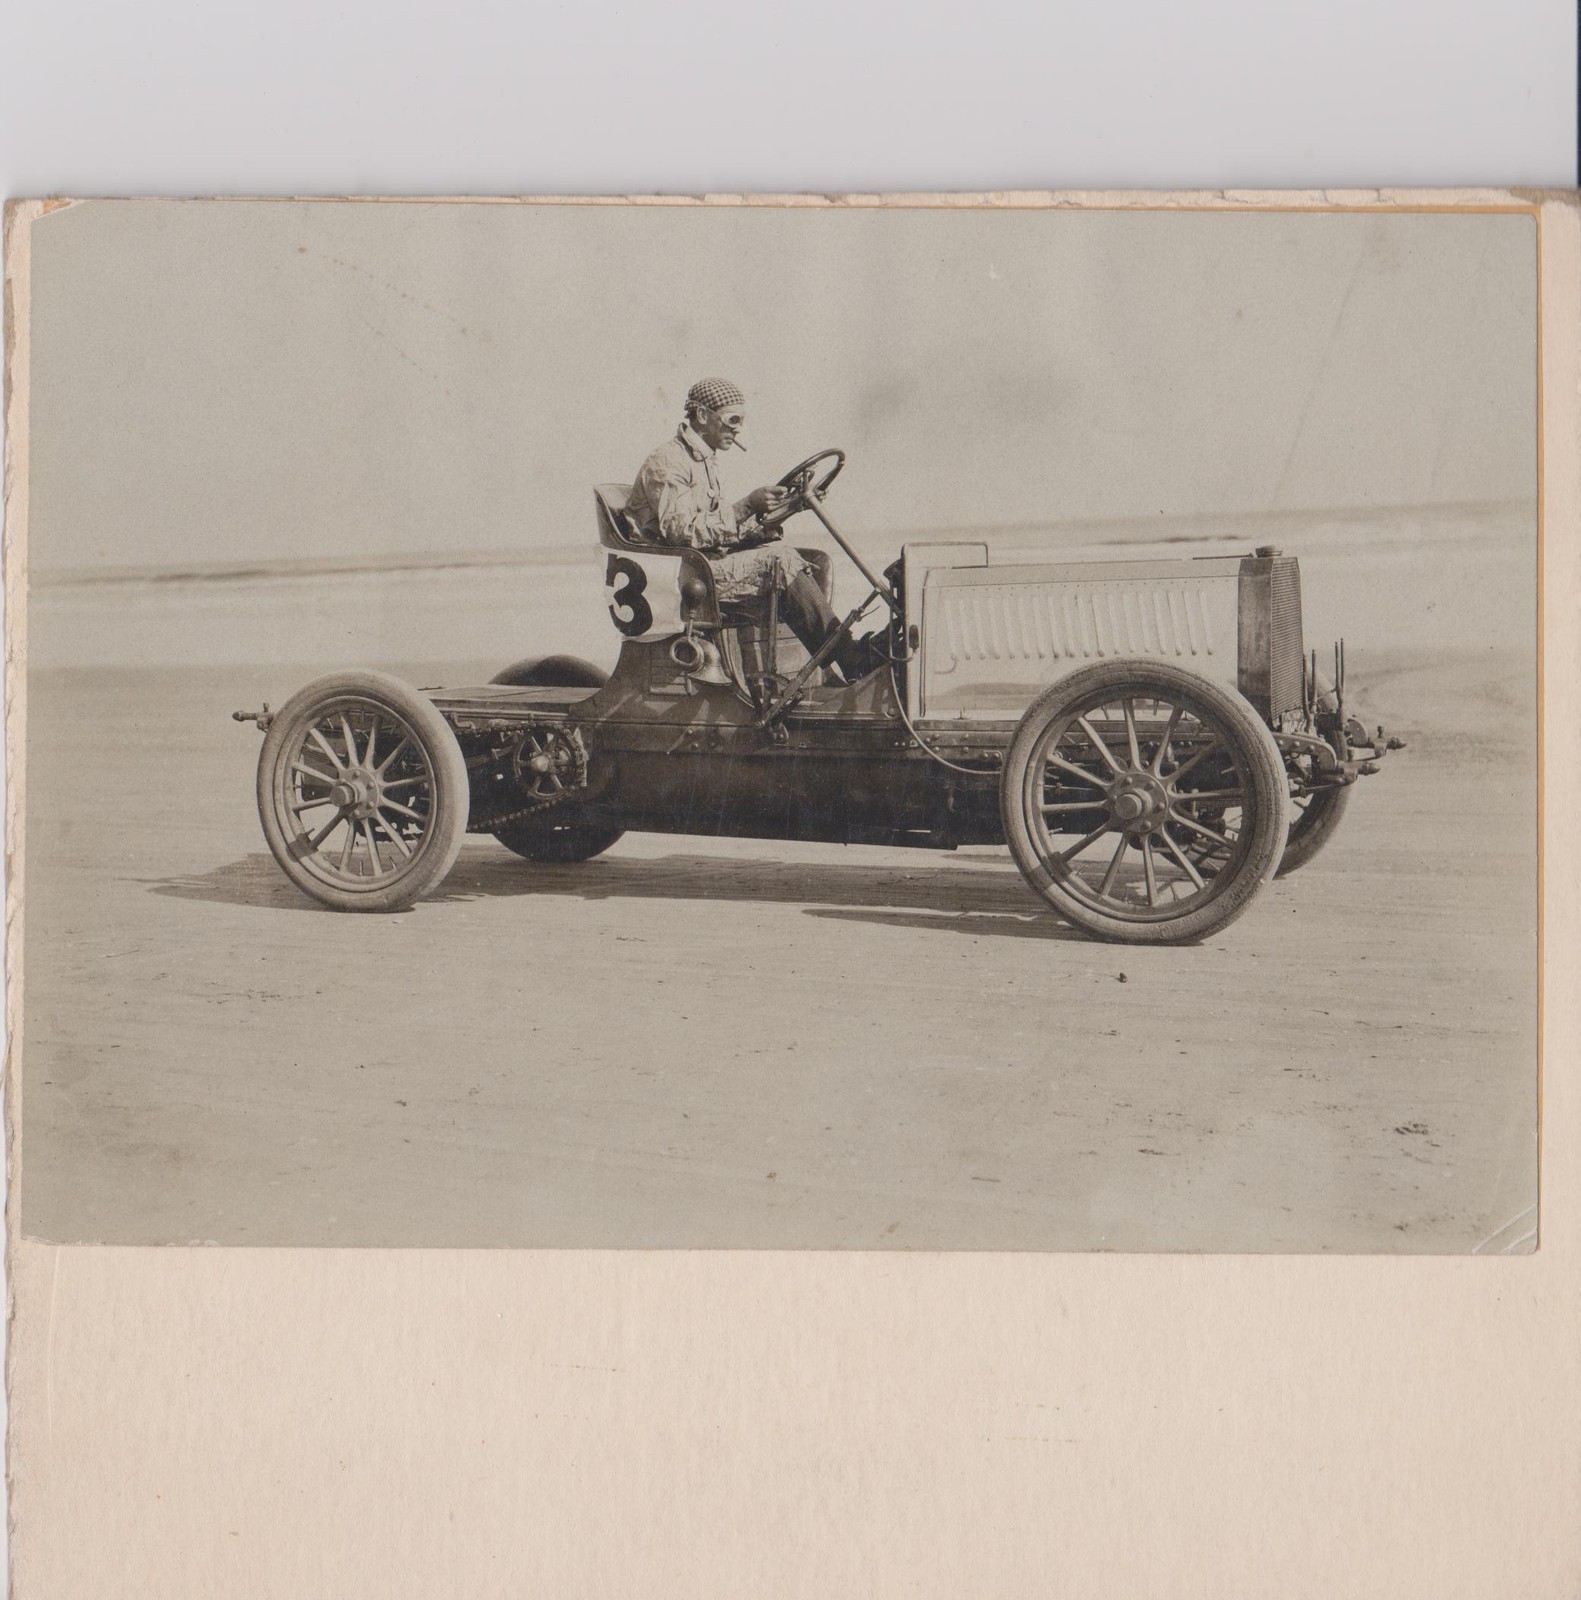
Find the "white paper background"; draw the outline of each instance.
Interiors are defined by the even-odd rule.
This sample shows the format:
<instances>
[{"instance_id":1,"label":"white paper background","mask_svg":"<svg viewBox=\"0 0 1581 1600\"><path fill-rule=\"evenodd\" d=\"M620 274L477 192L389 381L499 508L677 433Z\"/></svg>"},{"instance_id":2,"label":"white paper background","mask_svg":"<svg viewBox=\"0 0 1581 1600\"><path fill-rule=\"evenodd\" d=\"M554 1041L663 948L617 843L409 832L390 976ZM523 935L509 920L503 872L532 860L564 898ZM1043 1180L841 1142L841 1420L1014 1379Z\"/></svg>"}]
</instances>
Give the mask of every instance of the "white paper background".
<instances>
[{"instance_id":1,"label":"white paper background","mask_svg":"<svg viewBox=\"0 0 1581 1600\"><path fill-rule=\"evenodd\" d=\"M6 5L7 66L0 87L0 183L8 193L489 193L1500 184L1562 186L1575 182L1575 8L1565 0L1144 0L1030 5L1021 0L806 0L795 8L712 0L663 5L601 0L559 6L471 0L441 8L411 0L280 0L263 4L24 0Z\"/></svg>"},{"instance_id":2,"label":"white paper background","mask_svg":"<svg viewBox=\"0 0 1581 1600\"><path fill-rule=\"evenodd\" d=\"M1575 12L1567 0L1324 0L1268 7L1263 0L1037 7L992 0L967 8L928 3L640 6L605 0L565 8L473 3L445 8L355 0L329 8L304 0L265 5L8 4L3 15L8 51L0 75L0 188L7 194L773 191L1145 186L1208 187L1477 183L1565 186L1576 182Z\"/></svg>"}]
</instances>

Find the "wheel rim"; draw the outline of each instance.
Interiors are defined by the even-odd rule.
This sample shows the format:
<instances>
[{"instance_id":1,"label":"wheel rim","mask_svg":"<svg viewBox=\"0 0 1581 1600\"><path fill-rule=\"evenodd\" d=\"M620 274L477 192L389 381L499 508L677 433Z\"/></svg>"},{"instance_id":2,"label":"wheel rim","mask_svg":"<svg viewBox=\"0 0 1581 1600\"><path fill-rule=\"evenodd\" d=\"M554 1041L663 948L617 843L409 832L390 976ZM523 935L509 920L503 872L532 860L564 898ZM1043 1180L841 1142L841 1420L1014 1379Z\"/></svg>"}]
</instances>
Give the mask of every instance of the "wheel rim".
<instances>
[{"instance_id":1,"label":"wheel rim","mask_svg":"<svg viewBox=\"0 0 1581 1600\"><path fill-rule=\"evenodd\" d=\"M1121 922L1147 923L1173 920L1207 905L1235 879L1251 848L1255 798L1254 779L1240 735L1206 700L1183 690L1159 691L1155 685L1143 692L1125 688L1097 690L1067 708L1040 735L1026 768L1022 808L1040 861L1051 882L1084 907Z\"/></svg>"},{"instance_id":2,"label":"wheel rim","mask_svg":"<svg viewBox=\"0 0 1581 1600\"><path fill-rule=\"evenodd\" d=\"M389 889L416 868L437 834L438 788L433 760L419 732L407 718L380 701L362 695L345 695L314 705L288 732L276 764L273 786L275 819L287 850L301 871L341 892L370 893Z\"/></svg>"}]
</instances>

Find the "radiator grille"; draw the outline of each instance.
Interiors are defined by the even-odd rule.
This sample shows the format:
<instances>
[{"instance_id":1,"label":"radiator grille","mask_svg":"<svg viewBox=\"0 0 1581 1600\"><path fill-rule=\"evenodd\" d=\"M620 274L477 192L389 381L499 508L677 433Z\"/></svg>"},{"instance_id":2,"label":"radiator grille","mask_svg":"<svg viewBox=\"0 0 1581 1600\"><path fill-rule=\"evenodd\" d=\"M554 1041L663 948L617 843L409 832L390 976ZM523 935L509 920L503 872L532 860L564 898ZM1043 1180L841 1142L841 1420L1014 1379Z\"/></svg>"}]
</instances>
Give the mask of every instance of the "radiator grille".
<instances>
[{"instance_id":1,"label":"radiator grille","mask_svg":"<svg viewBox=\"0 0 1581 1600\"><path fill-rule=\"evenodd\" d=\"M1272 563L1271 584L1270 673L1271 711L1274 716L1302 705L1304 644L1299 566L1294 558L1277 558Z\"/></svg>"},{"instance_id":2,"label":"radiator grille","mask_svg":"<svg viewBox=\"0 0 1581 1600\"><path fill-rule=\"evenodd\" d=\"M1297 559L1270 554L1244 558L1241 563L1239 614L1239 687L1247 699L1270 721L1302 704L1302 668L1303 642L1299 569Z\"/></svg>"}]
</instances>

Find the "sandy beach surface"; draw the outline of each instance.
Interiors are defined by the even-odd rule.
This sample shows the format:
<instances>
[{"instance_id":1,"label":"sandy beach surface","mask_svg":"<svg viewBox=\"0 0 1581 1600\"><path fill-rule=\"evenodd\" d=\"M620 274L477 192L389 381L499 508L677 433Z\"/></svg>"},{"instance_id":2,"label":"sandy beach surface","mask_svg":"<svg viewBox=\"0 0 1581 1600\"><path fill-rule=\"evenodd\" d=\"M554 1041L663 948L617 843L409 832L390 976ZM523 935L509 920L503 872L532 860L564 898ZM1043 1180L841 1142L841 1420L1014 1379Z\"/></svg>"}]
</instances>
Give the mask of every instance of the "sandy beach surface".
<instances>
[{"instance_id":1,"label":"sandy beach surface","mask_svg":"<svg viewBox=\"0 0 1581 1600\"><path fill-rule=\"evenodd\" d=\"M1305 870L1273 884L1233 928L1197 948L1144 950L1089 943L1040 906L1001 850L937 853L634 834L582 867L535 867L476 836L439 893L395 917L323 912L290 887L265 851L251 795L258 736L228 713L283 698L328 663L387 665L420 682L473 682L535 645L613 657L592 568L151 588L44 589L34 598L28 711L22 1213L24 1232L58 1241L521 1246L1443 1252L1531 1248L1536 1224L1536 880L1533 662L1518 633L1477 626L1480 584L1510 577L1497 541L1378 549L1337 539L1306 565L1310 640L1349 614L1351 683L1362 712L1412 741L1356 797L1336 842Z\"/></svg>"}]
</instances>

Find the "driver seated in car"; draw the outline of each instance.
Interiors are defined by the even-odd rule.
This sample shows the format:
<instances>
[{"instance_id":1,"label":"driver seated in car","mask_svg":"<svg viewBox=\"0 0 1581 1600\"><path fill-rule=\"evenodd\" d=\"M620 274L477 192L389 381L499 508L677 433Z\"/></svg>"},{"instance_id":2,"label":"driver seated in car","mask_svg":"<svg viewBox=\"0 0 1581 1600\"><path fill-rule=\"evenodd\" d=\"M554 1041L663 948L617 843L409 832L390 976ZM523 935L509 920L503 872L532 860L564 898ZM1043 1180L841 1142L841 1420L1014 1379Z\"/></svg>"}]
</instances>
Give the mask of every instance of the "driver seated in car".
<instances>
[{"instance_id":1,"label":"driver seated in car","mask_svg":"<svg viewBox=\"0 0 1581 1600\"><path fill-rule=\"evenodd\" d=\"M788 491L777 485L759 487L733 505L722 498L716 463L717 453L738 443L745 420L745 395L737 385L718 377L697 381L687 393L684 419L673 437L653 451L640 469L628 501L627 512L646 536L701 551L709 561L719 605L751 610L766 619L770 593L779 594L778 613L810 654L816 653L840 626L808 562L792 548L754 541L779 538L778 529L763 524L785 505ZM862 642L847 638L834 651L832 663L848 683L870 670L870 652Z\"/></svg>"}]
</instances>

